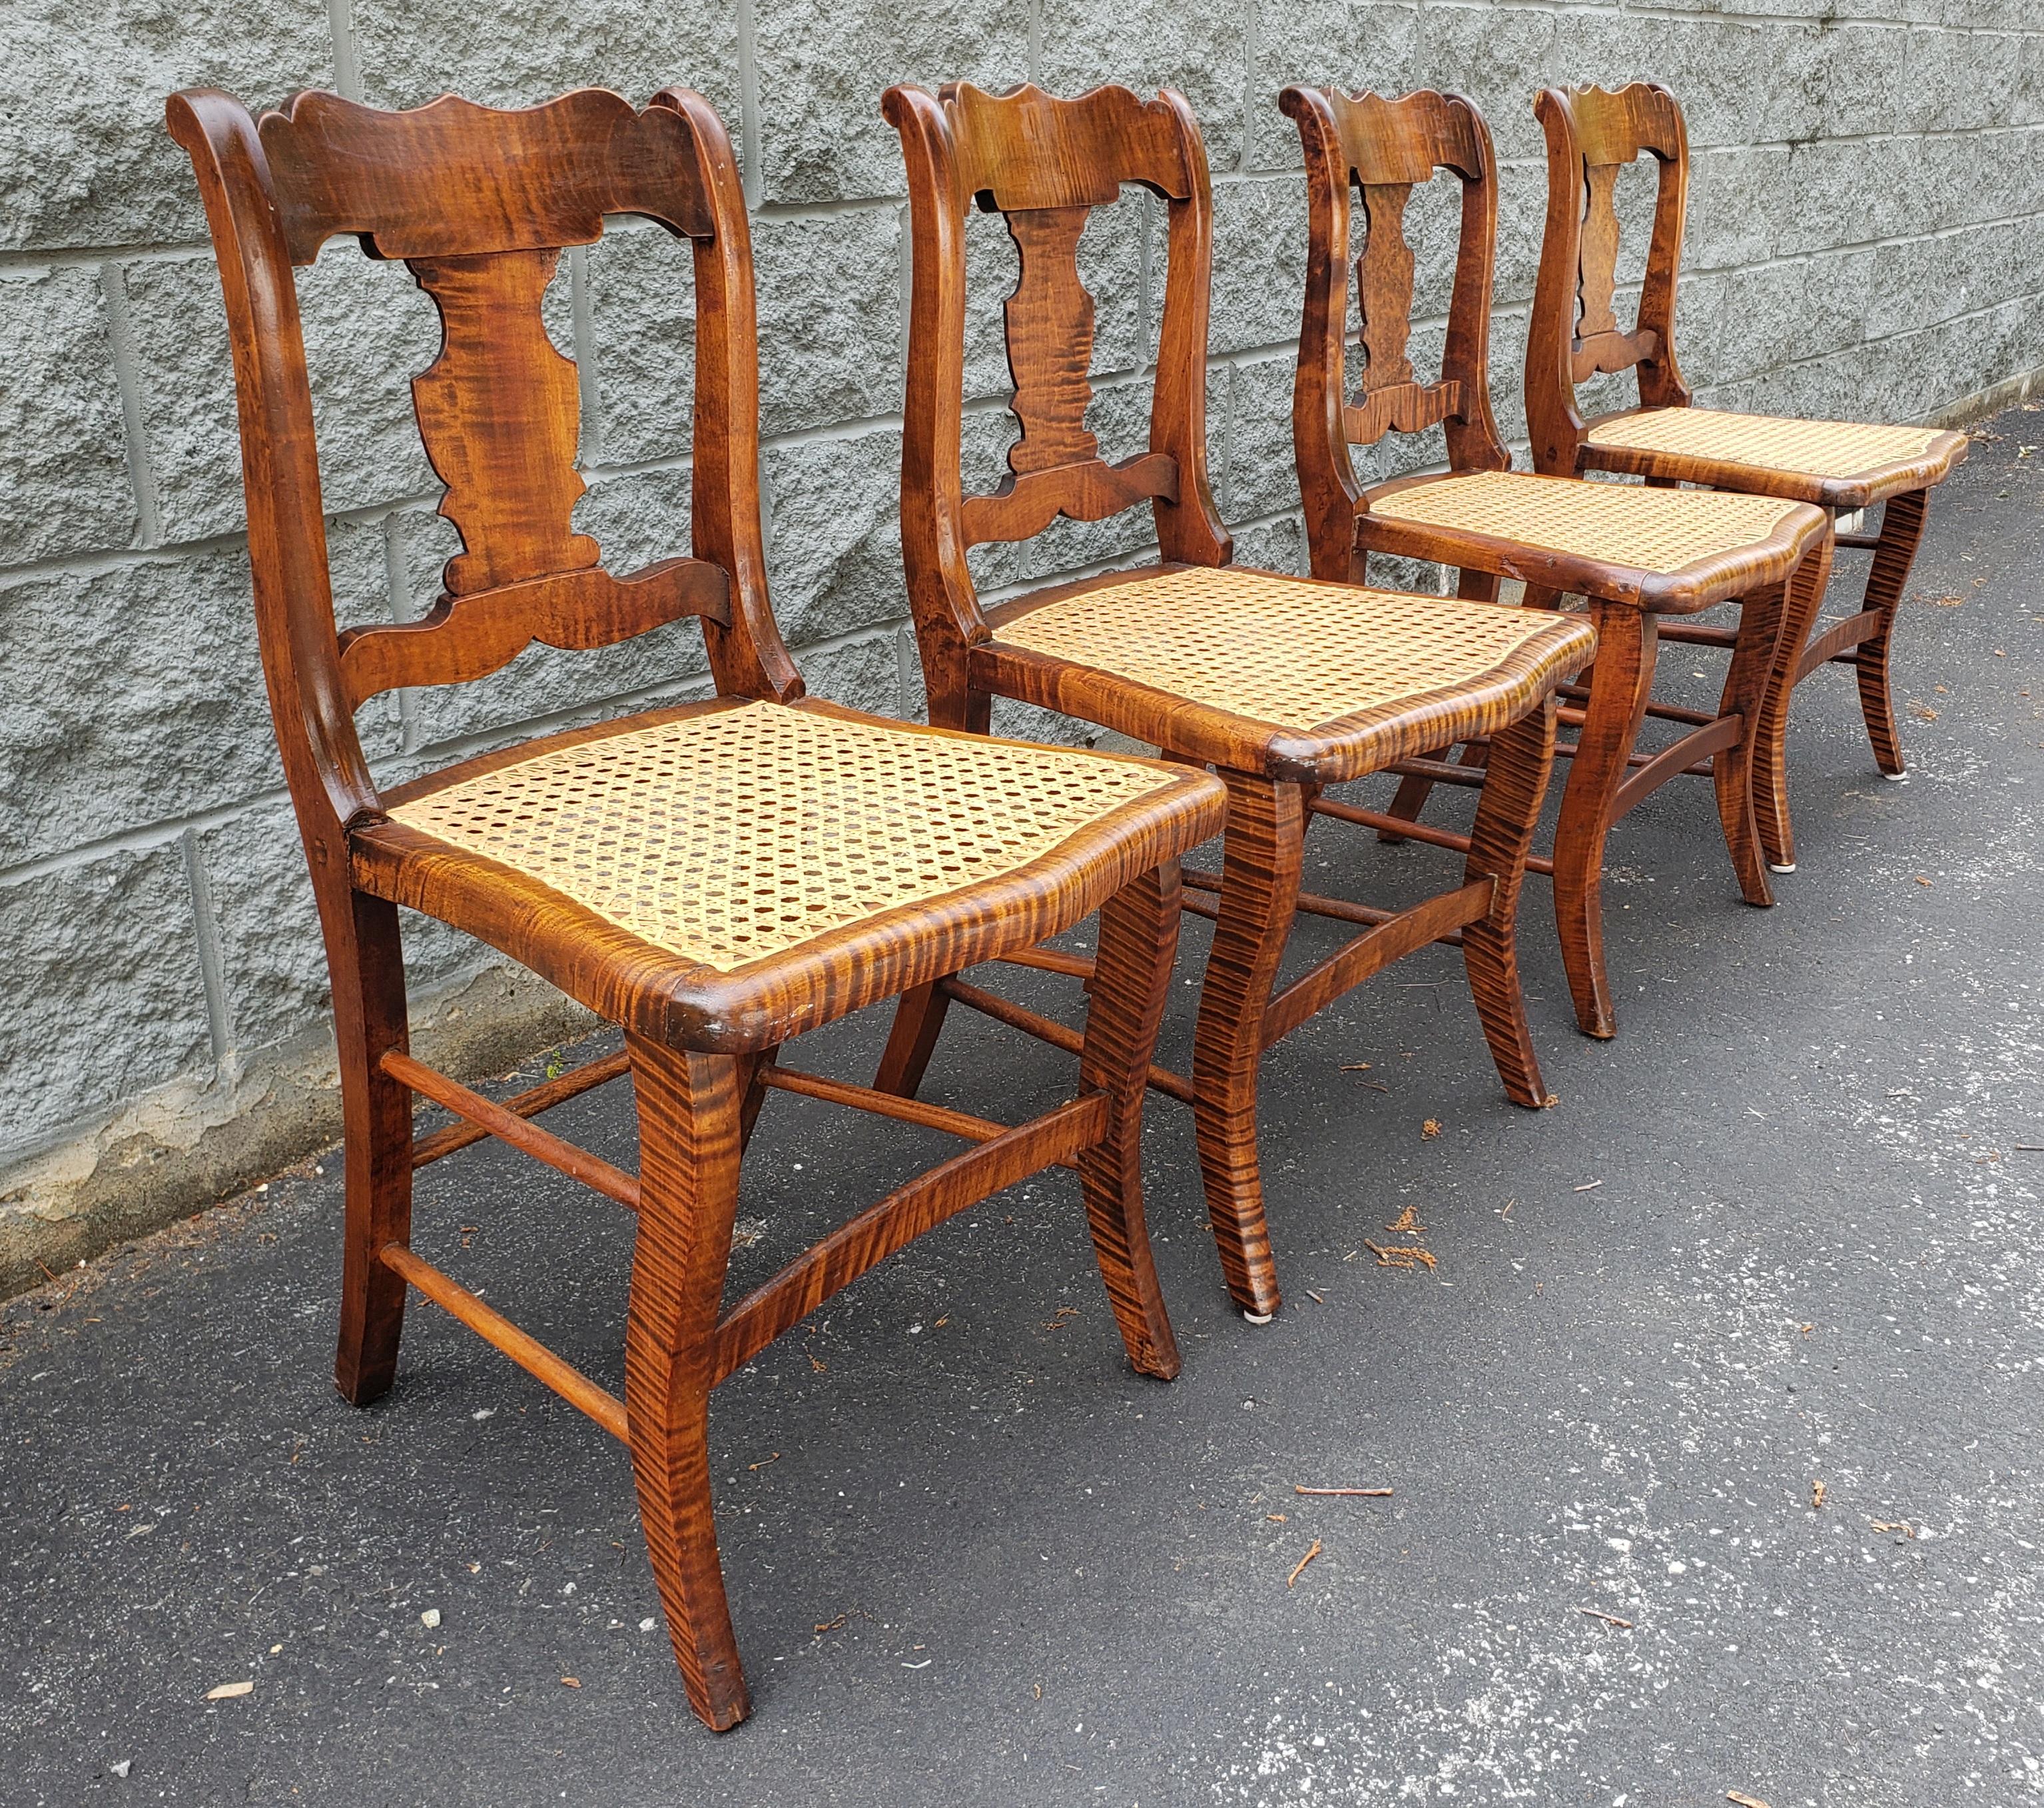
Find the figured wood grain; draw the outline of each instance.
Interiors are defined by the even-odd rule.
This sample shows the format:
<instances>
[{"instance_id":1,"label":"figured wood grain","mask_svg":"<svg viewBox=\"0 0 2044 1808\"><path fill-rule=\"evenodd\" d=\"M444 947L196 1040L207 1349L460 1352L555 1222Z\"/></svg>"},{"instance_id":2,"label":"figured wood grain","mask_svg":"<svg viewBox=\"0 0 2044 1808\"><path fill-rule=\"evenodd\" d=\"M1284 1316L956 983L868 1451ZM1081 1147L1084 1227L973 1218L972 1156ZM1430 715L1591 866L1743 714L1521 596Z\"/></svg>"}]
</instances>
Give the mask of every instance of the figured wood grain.
<instances>
[{"instance_id":1,"label":"figured wood grain","mask_svg":"<svg viewBox=\"0 0 2044 1808\"><path fill-rule=\"evenodd\" d=\"M1580 1028L1595 1036L1613 1033L1599 896L1604 841L1617 817L1656 786L1693 770L1713 777L1721 825L1744 898L1769 901L1754 824L1733 794L1752 767L1760 702L1748 694L1756 661L1774 646L1782 587L1801 574L1806 594L1827 524L1807 506L1696 532L1704 506L1669 490L1579 485L1573 450L1559 464L1541 452L1544 439L1572 434L1573 383L1595 371L1637 368L1642 393L1662 405L1688 402L1673 355L1673 310L1687 168L1681 116L1664 90L1636 84L1597 113L1551 187L1526 370L1537 472L1513 474L1489 416L1485 358L1496 226L1496 168L1488 128L1467 101L1431 93L1389 99L1294 87L1280 100L1301 132L1308 188L1308 272L1294 395L1294 443L1315 575L1364 579L1372 553L1435 561L1455 569L1463 594L1491 593L1505 576L1525 583L1528 605L1552 607L1566 592L1588 597L1604 640L1615 631L1627 644L1596 658L1589 708L1554 714L1581 731L1574 744L1554 748L1570 765L1551 860L1518 852L1516 871L1553 869L1560 933ZM1449 473L1406 476L1366 490L1356 481L1347 443L1412 429L1424 414L1402 385L1398 409L1350 402L1343 387L1350 193L1362 190L1374 243L1382 225L1372 194L1386 183L1394 194L1445 171L1462 184L1462 221L1442 387L1452 382L1462 429L1448 428ZM1635 755L1653 664L1635 664L1642 617L1692 614L1729 600L1741 602L1741 625L1729 636L1737 675L1704 734L1715 755ZM1625 329L1615 312L1618 171L1644 149L1661 160L1653 248L1636 325ZM1469 849L1477 840L1417 825L1450 737L1408 756L1389 813L1341 809L1390 841L1407 838ZM1394 248L1374 272L1367 245L1357 283L1366 344L1381 333L1369 310L1412 304ZM1507 1091L1521 1103L1540 1102L1529 1044L1486 1017ZM1493 993L1517 981L1495 934L1476 941L1471 982ZM1575 129L1543 97L1539 106L1552 145ZM1491 790L1491 750L1473 762Z\"/></svg>"},{"instance_id":2,"label":"figured wood grain","mask_svg":"<svg viewBox=\"0 0 2044 1808\"><path fill-rule=\"evenodd\" d=\"M1202 992L1191 1082L1151 1065L1148 1084L1193 1103L1209 1218L1231 1297L1257 1319L1278 1306L1257 1144L1256 1085L1275 976L1300 895L1304 798L1320 785L1364 775L1462 733L1485 735L1543 709L1556 684L1582 668L1593 648L1581 625L1557 617L1509 649L1456 650L1485 617L1439 617L1432 636L1417 627L1426 599L1391 599L1373 631L1344 583L1346 617L1303 632L1301 615L1330 607L1326 587L1229 569L1232 549L1208 488L1204 425L1213 207L1204 156L1189 107L1168 90L1150 102L1116 87L1061 101L1031 86L1000 97L954 83L934 94L907 85L889 90L882 110L901 137L910 195L911 321L902 469L903 553L932 721L983 731L997 695L1038 703L1151 743L1181 763L1214 765L1230 788L1224 872L1217 901L1180 894L1176 907L1219 919ZM1358 279L1372 296L1363 398L1351 409L1339 380L1347 238L1318 266L1320 303L1333 317L1332 375L1322 395L1327 441L1347 470L1346 418L1416 426L1447 419L1450 442L1499 466L1507 462L1480 384L1417 383L1407 353L1413 260L1400 221L1408 187L1433 168L1395 134L1381 134L1367 180L1373 226ZM1166 202L1166 272L1147 454L1109 470L1082 430L1093 309L1073 260L1087 210L1115 201L1125 183L1143 183ZM962 493L964 213L970 205L1006 213L1024 267L1004 317L1021 437L1009 478L991 498ZM1162 554L1158 564L1028 591L983 610L965 556L971 544L1032 535L1058 515L1093 520L1147 497ZM1408 914L1356 912L1371 933L1307 974L1285 998L1281 1027L1291 1029L1400 952L1457 931L1497 895L1489 873ZM898 1010L875 1084L910 1094L922 1081L952 1002L1068 1049L1076 1033L984 988L952 977L908 993ZM1440 154L1474 176L1488 169L1488 142L1466 106L1427 106ZM1457 369L1484 357L1488 306L1458 287L1449 335ZM1508 1091L1520 1091L1523 1023L1494 1042ZM1489 237L1466 225L1463 245L1488 286ZM1516 1007L1502 996L1508 969L1496 962L1489 971L1500 1022ZM1491 809L1538 812L1521 787ZM1331 694L1331 670L1355 675L1343 695ZM1381 110L1360 107L1358 130L1375 131ZM1093 1019L1101 1012L1101 971L1091 980Z\"/></svg>"},{"instance_id":3,"label":"figured wood grain","mask_svg":"<svg viewBox=\"0 0 2044 1808\"><path fill-rule=\"evenodd\" d=\"M1675 351L1675 302L1687 196L1689 149L1681 106L1665 87L1636 83L1614 93L1593 87L1543 90L1535 106L1546 139L1549 202L1528 344L1525 391L1537 468L1562 473L1593 469L1623 471L1655 484L1686 484L1791 498L1839 512L1884 505L1880 532L1862 547L1873 554L1858 609L1843 622L1812 638L1830 564L1812 557L1788 582L1788 627L1762 708L1766 727L1752 756L1758 834L1769 866L1790 871L1796 862L1787 790L1786 727L1794 687L1819 666L1842 657L1854 667L1863 717L1879 768L1893 776L1904 770L1891 694L1891 632L1919 540L1928 492L1965 455L1962 433L1924 434L1917 447L1873 456L1856 471L1815 456L1806 466L1781 447L1785 422L1713 415L1710 431L1685 426L1679 448L1652 443L1666 434L1627 429L1628 420L1689 421L1692 396L1681 379ZM1589 284L1616 246L1616 220L1605 223L1597 201L1620 168L1644 156L1658 164L1657 202L1634 341L1629 352L1611 334L1592 337ZM1639 406L1584 420L1574 387L1593 372L1637 366ZM1802 438L1813 450L1863 430L1812 422ZM1570 337L1570 271L1582 296L1582 321Z\"/></svg>"},{"instance_id":4,"label":"figured wood grain","mask_svg":"<svg viewBox=\"0 0 2044 1808\"><path fill-rule=\"evenodd\" d=\"M805 700L767 602L759 492L758 365L749 227L728 135L700 95L670 89L644 112L597 90L517 113L448 99L405 114L312 94L259 121L229 95L200 90L172 97L167 116L199 179L226 303L244 452L257 629L278 741L311 870L333 987L347 1171L337 1384L358 1405L393 1385L408 1284L435 1300L628 1443L646 1545L690 1706L720 1730L750 1711L717 1554L706 1440L720 1348L752 1350L923 1229L1048 1164L1076 1168L1103 1278L1133 1364L1159 1376L1177 1367L1143 1234L1136 1151L1151 1047L1176 940L1176 857L1220 826L1219 784L1187 768L971 741ZM648 787L660 787L663 827L688 844L728 780L754 821L814 802L829 758L891 760L955 791L961 771L1042 792L1054 758L1060 832L1019 864L989 791L951 825L961 871L984 853L996 876L909 884L896 872L820 933L776 933L771 955L717 965L660 945L572 894L574 860L546 866L532 851L555 831L586 860L666 860L658 847L620 848L616 794L590 816L628 742L642 837ZM336 634L294 271L338 232L357 234L372 256L405 260L440 309L443 348L413 389L420 429L461 541L440 602L422 622ZM577 380L544 333L540 301L564 245L594 241L609 213L643 214L690 240L696 383L689 555L614 577L593 538L575 532ZM779 1068L788 1037L1066 933L1097 909L1104 925L1075 1098L1014 1128ZM637 1210L621 1404L409 1248L412 1171L488 1133ZM353 711L383 689L479 678L536 640L573 649L607 645L687 614L701 619L718 698L514 745L381 793L363 760ZM764 1100L779 1090L966 1135L978 1148L916 1179L813 1251L734 1329L719 1323L741 1162ZM495 1103L409 1055L398 899L521 960L625 1029L625 1055ZM638 1114L641 1171L636 1179L531 1120L629 1065ZM713 785L657 749L696 733L724 737ZM765 719L796 752L746 764L726 742ZM414 1094L461 1114L464 1124L413 1141ZM725 863L717 884L756 885L762 856Z\"/></svg>"}]
</instances>

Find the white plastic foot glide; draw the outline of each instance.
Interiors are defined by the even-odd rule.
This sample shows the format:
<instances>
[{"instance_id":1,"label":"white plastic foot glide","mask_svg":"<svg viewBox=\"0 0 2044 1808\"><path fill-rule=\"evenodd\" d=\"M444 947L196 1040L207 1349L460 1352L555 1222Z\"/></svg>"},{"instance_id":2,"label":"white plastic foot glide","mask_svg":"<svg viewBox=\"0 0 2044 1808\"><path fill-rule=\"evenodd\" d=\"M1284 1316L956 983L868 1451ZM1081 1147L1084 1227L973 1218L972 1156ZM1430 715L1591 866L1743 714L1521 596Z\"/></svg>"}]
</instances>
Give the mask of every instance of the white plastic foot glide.
<instances>
[{"instance_id":1,"label":"white plastic foot glide","mask_svg":"<svg viewBox=\"0 0 2044 1808\"><path fill-rule=\"evenodd\" d=\"M1795 872L1797 869L1796 864L1779 864L1769 862L1769 871L1779 874L1788 874Z\"/></svg>"},{"instance_id":2,"label":"white plastic foot glide","mask_svg":"<svg viewBox=\"0 0 2044 1808\"><path fill-rule=\"evenodd\" d=\"M1881 776L1888 782L1901 783L1908 782L1909 775L1906 772L1884 773Z\"/></svg>"},{"instance_id":3,"label":"white plastic foot glide","mask_svg":"<svg viewBox=\"0 0 2044 1808\"><path fill-rule=\"evenodd\" d=\"M1252 1325L1265 1325L1272 1323L1274 1314L1258 1314L1244 1310L1242 1314L1243 1319Z\"/></svg>"}]
</instances>

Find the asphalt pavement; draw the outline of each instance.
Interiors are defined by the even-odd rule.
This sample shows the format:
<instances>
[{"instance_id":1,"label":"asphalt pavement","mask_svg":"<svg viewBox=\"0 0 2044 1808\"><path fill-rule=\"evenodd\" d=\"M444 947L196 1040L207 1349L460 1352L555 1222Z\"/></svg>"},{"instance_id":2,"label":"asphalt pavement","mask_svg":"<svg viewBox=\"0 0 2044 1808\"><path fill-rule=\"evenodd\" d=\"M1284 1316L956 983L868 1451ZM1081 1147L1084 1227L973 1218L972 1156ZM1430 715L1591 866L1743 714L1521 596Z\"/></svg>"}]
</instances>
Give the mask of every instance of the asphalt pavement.
<instances>
[{"instance_id":1,"label":"asphalt pavement","mask_svg":"<svg viewBox=\"0 0 2044 1808\"><path fill-rule=\"evenodd\" d=\"M1205 1227L1188 1114L1158 1099L1147 1133L1151 1217L1185 1370L1168 1386L1126 1369L1067 1175L1046 1176L964 1214L854 1285L719 1391L712 1426L723 1550L755 1717L717 1737L688 1713L645 1558L624 1449L427 1302L413 1302L395 1392L356 1412L331 1387L340 1204L333 1156L0 1308L0 1808L75 1802L739 1805L1596 1804L1597 1808L2012 1808L2044 1798L2044 1216L2039 810L2044 805L2044 410L1992 421L1932 514L1896 640L1909 782L1881 779L1844 671L1818 673L1797 697L1791 746L1801 859L1769 912L1739 902L1704 783L1664 789L1613 836L1607 896L1621 1033L1602 1044L1574 1033L1543 883L1531 884L1523 938L1534 1027L1556 1108L1529 1114L1501 1099L1452 950L1408 960L1281 1045L1266 1067L1262 1145L1285 1309L1262 1329L1230 1310ZM417 1245L609 1386L621 1388L628 1214L509 1151L482 1145L421 1174ZM733 1295L952 1144L777 1094L751 1160ZM1047 1107L1070 1084L1068 1060L974 1019L948 1033L926 1096L997 1116ZM1395 902L1439 885L1448 856L1323 825L1308 854L1314 888ZM613 1161L633 1161L628 1094L608 1088L549 1120ZM869 1017L814 1037L809 1064L865 1079L886 1027ZM1165 1048L1185 1052L1204 928L1189 919ZM1699 699L1716 668L1674 651L1663 664ZM1066 1010L1066 981L1028 975L1017 992Z\"/></svg>"}]
</instances>

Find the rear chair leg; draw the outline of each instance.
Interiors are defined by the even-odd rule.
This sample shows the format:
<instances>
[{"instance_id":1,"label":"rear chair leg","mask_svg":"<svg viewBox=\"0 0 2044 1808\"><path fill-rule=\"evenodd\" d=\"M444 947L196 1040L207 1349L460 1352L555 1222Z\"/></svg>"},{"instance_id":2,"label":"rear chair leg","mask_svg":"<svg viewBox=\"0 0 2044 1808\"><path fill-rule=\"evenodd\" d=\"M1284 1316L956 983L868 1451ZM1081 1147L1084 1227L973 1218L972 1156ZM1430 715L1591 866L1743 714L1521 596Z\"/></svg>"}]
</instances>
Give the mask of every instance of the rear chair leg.
<instances>
[{"instance_id":1,"label":"rear chair leg","mask_svg":"<svg viewBox=\"0 0 2044 1808\"><path fill-rule=\"evenodd\" d=\"M1742 723L1739 740L1712 756L1712 769L1721 826L1743 899L1758 908L1773 904L1754 795L1762 763L1756 752L1763 736L1769 687L1778 683L1781 702L1777 717L1785 734L1788 697L1792 687L1793 656L1782 652L1791 606L1806 610L1801 631L1807 633L1809 616L1821 598L1821 579L1828 568L1828 536L1818 551L1805 556L1820 564L1815 583L1799 587L1801 568L1785 584L1769 587L1742 598L1741 617L1719 703L1719 716L1738 714ZM1784 863L1792 864L1792 844L1788 839L1785 798L1777 825L1782 829Z\"/></svg>"},{"instance_id":2,"label":"rear chair leg","mask_svg":"<svg viewBox=\"0 0 2044 1808\"><path fill-rule=\"evenodd\" d=\"M1919 490L1894 496L1886 502L1878 540L1862 608L1879 614L1876 633L1856 649L1855 662L1859 698L1877 766L1886 776L1899 779L1906 772L1893 711L1890 684L1890 644L1892 627L1922 534L1928 502L1928 490Z\"/></svg>"},{"instance_id":3,"label":"rear chair leg","mask_svg":"<svg viewBox=\"0 0 2044 1808\"><path fill-rule=\"evenodd\" d=\"M1550 693L1539 706L1491 739L1487 779L1480 794L1465 871L1466 881L1491 877L1496 881L1492 907L1486 917L1466 926L1462 933L1466 967L1482 1027L1508 1096L1514 1104L1539 1110L1555 1102L1543 1083L1526 1017L1516 951L1516 913L1529 850L1552 769L1558 703Z\"/></svg>"},{"instance_id":4,"label":"rear chair leg","mask_svg":"<svg viewBox=\"0 0 2044 1808\"><path fill-rule=\"evenodd\" d=\"M1081 1056L1081 1091L1105 1092L1110 1101L1106 1128L1101 1141L1082 1153L1078 1164L1095 1252L1130 1361L1136 1371L1170 1380L1181 1364L1158 1284L1144 1219L1141 1164L1141 1125L1150 1066L1175 958L1181 910L1180 871L1175 861L1142 875L1108 902L1100 911L1097 960Z\"/></svg>"},{"instance_id":5,"label":"rear chair leg","mask_svg":"<svg viewBox=\"0 0 2044 1808\"><path fill-rule=\"evenodd\" d=\"M1195 1126L1210 1218L1231 1296L1247 1315L1266 1319L1281 1303L1271 1255L1258 1156L1256 1103L1265 1014L1296 910L1302 868L1304 814L1300 786L1223 770L1229 794L1219 910L1203 986L1195 1036L1193 1067Z\"/></svg>"},{"instance_id":6,"label":"rear chair leg","mask_svg":"<svg viewBox=\"0 0 2044 1808\"><path fill-rule=\"evenodd\" d=\"M381 1071L383 1054L408 1050L405 992L397 908L388 902L354 892L347 921L327 925L344 1111L345 1210L340 1321L335 1372L337 1389L353 1406L367 1406L388 1391L394 1382L407 1292L405 1281L382 1263L379 1252L386 1243L408 1244L412 1198L412 1095L409 1089Z\"/></svg>"},{"instance_id":7,"label":"rear chair leg","mask_svg":"<svg viewBox=\"0 0 2044 1808\"><path fill-rule=\"evenodd\" d=\"M750 1703L731 1625L713 1521L707 1450L708 1411L714 1341L738 1194L743 1100L739 1057L680 1052L628 1032L640 1129L641 1205L629 1292L625 1393L633 1473L648 1553L691 1707L709 1727L724 1731L748 1716Z\"/></svg>"},{"instance_id":8,"label":"rear chair leg","mask_svg":"<svg viewBox=\"0 0 2044 1808\"><path fill-rule=\"evenodd\" d=\"M1418 775L1403 775L1386 814L1405 821L1416 821L1435 782ZM1495 575L1463 569L1458 571L1457 595L1460 599L1496 602L1501 582ZM1464 746L1458 762L1466 766L1481 766L1485 761L1481 749ZM1380 844L1400 844L1405 838L1387 829L1377 833ZM1433 760L1445 759L1450 749L1444 746L1427 750L1423 757Z\"/></svg>"},{"instance_id":9,"label":"rear chair leg","mask_svg":"<svg viewBox=\"0 0 2044 1808\"><path fill-rule=\"evenodd\" d=\"M874 1083L877 1090L908 1098L914 1097L922 1081L943 1025L951 1000L936 983L912 988L901 997Z\"/></svg>"},{"instance_id":10,"label":"rear chair leg","mask_svg":"<svg viewBox=\"0 0 2044 1808\"><path fill-rule=\"evenodd\" d=\"M1792 694L1803 675L1802 654L1819 615L1828 583L1835 542L1828 533L1818 547L1808 554L1788 580L1778 652L1760 712L1759 728L1754 746L1752 791L1758 835L1768 865L1775 871L1793 871L1796 859L1787 782L1787 733Z\"/></svg>"},{"instance_id":11,"label":"rear chair leg","mask_svg":"<svg viewBox=\"0 0 2044 1808\"><path fill-rule=\"evenodd\" d=\"M1554 844L1554 884L1558 929L1579 1028L1589 1036L1607 1039L1616 1033L1604 950L1601 914L1602 856L1610 827L1610 813L1649 701L1658 647L1658 622L1654 615L1629 605L1598 600L1592 604L1599 650L1584 721L1562 799Z\"/></svg>"}]
</instances>

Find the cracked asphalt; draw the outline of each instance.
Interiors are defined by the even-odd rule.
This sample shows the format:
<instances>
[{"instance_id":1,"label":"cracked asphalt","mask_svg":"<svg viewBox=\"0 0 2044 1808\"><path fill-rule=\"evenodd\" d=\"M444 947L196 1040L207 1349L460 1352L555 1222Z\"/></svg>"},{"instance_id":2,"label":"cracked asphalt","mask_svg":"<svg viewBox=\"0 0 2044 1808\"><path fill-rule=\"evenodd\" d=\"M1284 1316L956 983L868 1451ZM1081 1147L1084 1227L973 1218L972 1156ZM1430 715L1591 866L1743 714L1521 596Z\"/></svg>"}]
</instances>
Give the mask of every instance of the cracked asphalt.
<instances>
[{"instance_id":1,"label":"cracked asphalt","mask_svg":"<svg viewBox=\"0 0 2044 1808\"><path fill-rule=\"evenodd\" d=\"M0 1308L0 1803L795 1804L1531 1803L1619 1808L1948 1808L2043 1802L2044 1050L2039 1033L2038 807L2044 803L2044 411L1996 419L1934 506L1896 649L1911 782L1880 780L1843 671L1817 674L1798 696L1792 748L1801 861L1767 913L1739 903L1703 785L1662 791L1614 836L1608 903L1621 1035L1600 1045L1574 1033L1538 881L1523 934L1532 1015L1556 1109L1521 1114L1498 1095L1452 950L1408 960L1280 1046L1266 1067L1263 1147L1286 1309L1261 1329L1229 1310L1206 1233L1186 1115L1158 1100L1148 1132L1151 1220L1186 1368L1169 1387L1125 1369L1068 1177L1043 1178L960 1217L855 1285L720 1391L712 1425L723 1548L755 1718L717 1738L687 1713L644 1557L624 1450L426 1302L414 1301L396 1392L357 1413L330 1387L340 1190L332 1156ZM618 1388L630 1228L607 1203L509 1152L482 1146L421 1175L417 1244L604 1383ZM755 1144L734 1292L951 1144L777 1095ZM928 1096L999 1115L1045 1107L1070 1083L1066 1060L974 1021L954 1027ZM1419 897L1446 857L1320 829L1315 887L1377 901ZM549 1120L615 1161L633 1160L628 1095L612 1088ZM809 1064L865 1078L885 1026L869 1018L813 1038ZM1190 921L1166 1048L1184 1052L1204 930ZM1390 1487L1389 1498L1297 1494L1298 1486ZM1067 1006L1054 978L1024 975L1022 993Z\"/></svg>"}]
</instances>

